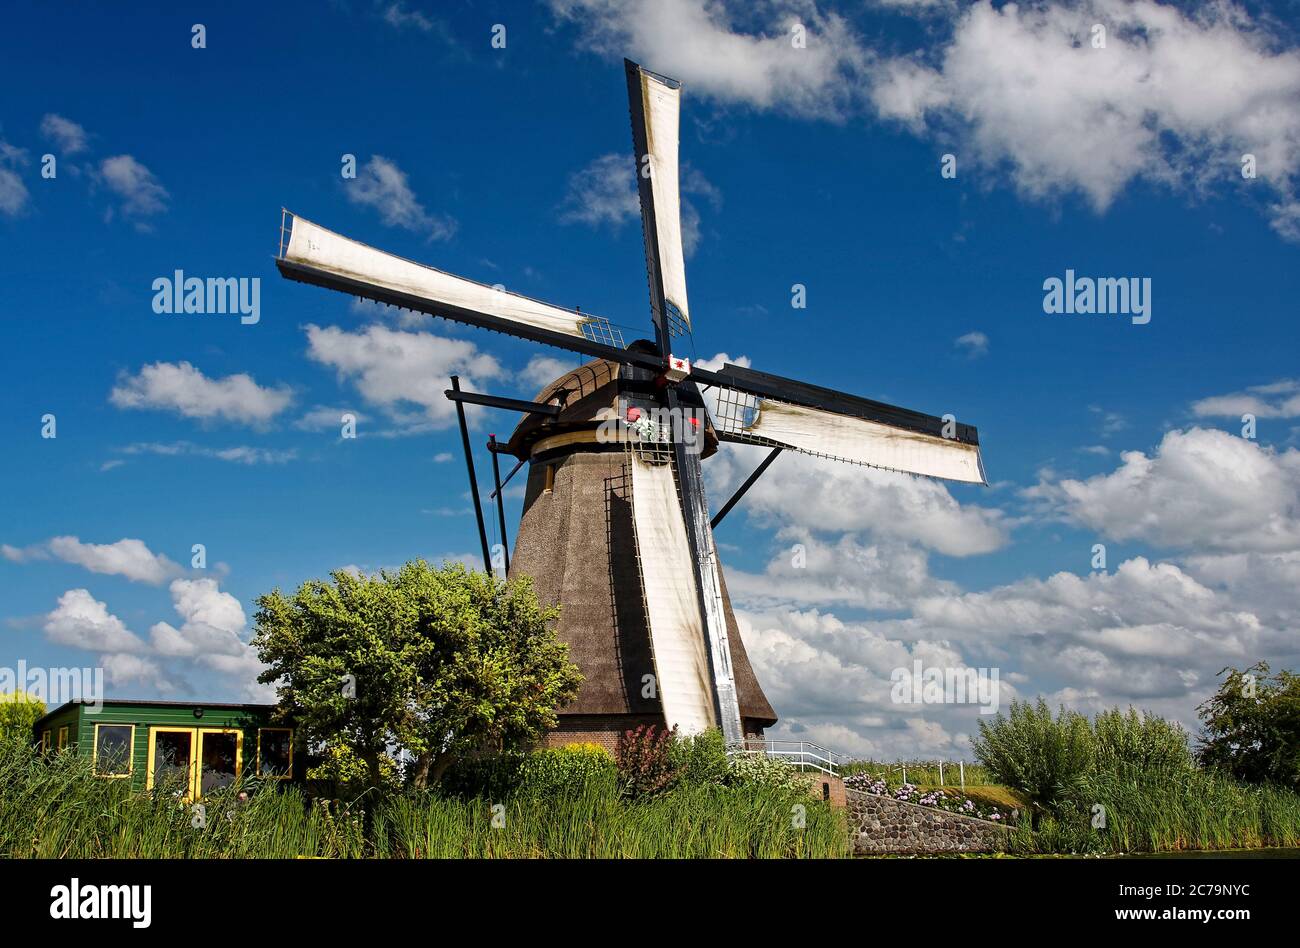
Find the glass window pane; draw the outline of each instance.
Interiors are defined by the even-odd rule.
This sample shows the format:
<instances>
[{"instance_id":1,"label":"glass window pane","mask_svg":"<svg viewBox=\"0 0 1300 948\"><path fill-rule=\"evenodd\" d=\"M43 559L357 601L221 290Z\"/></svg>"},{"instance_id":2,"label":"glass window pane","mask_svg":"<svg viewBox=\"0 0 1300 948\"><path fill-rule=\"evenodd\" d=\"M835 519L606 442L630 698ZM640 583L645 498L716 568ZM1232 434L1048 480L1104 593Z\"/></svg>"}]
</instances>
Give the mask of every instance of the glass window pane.
<instances>
[{"instance_id":1,"label":"glass window pane","mask_svg":"<svg viewBox=\"0 0 1300 948\"><path fill-rule=\"evenodd\" d=\"M153 776L155 788L166 788L187 796L190 791L190 772L192 748L192 734L187 731L176 732L166 731L154 732L154 767Z\"/></svg>"},{"instance_id":2,"label":"glass window pane","mask_svg":"<svg viewBox=\"0 0 1300 948\"><path fill-rule=\"evenodd\" d=\"M100 725L96 732L96 772L101 775L124 775L130 772L132 728L128 725Z\"/></svg>"},{"instance_id":3,"label":"glass window pane","mask_svg":"<svg viewBox=\"0 0 1300 948\"><path fill-rule=\"evenodd\" d=\"M234 733L221 733L210 732L202 734L202 767L200 785L200 794L205 795L215 790L233 784L237 775L238 745L238 735Z\"/></svg>"},{"instance_id":4,"label":"glass window pane","mask_svg":"<svg viewBox=\"0 0 1300 948\"><path fill-rule=\"evenodd\" d=\"M259 763L259 775L270 777L283 777L291 775L291 729L261 729L259 733L260 756Z\"/></svg>"}]
</instances>

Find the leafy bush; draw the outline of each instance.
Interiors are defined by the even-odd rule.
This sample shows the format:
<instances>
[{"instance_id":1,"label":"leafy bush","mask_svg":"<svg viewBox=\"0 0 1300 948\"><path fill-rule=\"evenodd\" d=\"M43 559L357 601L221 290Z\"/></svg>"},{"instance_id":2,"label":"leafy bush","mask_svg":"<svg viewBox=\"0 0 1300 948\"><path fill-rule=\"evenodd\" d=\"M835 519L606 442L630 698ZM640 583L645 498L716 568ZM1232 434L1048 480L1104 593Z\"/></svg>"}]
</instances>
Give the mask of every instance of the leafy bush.
<instances>
[{"instance_id":1,"label":"leafy bush","mask_svg":"<svg viewBox=\"0 0 1300 948\"><path fill-rule=\"evenodd\" d=\"M693 784L724 784L728 778L729 767L724 736L720 729L710 728L694 736L678 737L674 742L670 754L674 766L679 772L681 781Z\"/></svg>"},{"instance_id":2,"label":"leafy bush","mask_svg":"<svg viewBox=\"0 0 1300 948\"><path fill-rule=\"evenodd\" d=\"M1098 713L1093 723L1095 739L1095 772L1102 773L1143 775L1150 778L1161 777L1173 778L1192 770L1195 763L1190 749L1188 735L1181 726L1154 715L1141 715L1132 707L1125 712L1114 709Z\"/></svg>"},{"instance_id":3,"label":"leafy bush","mask_svg":"<svg viewBox=\"0 0 1300 948\"><path fill-rule=\"evenodd\" d=\"M33 742L32 727L45 713L44 702L21 691L10 693L0 693L0 738L8 737Z\"/></svg>"},{"instance_id":4,"label":"leafy bush","mask_svg":"<svg viewBox=\"0 0 1300 948\"><path fill-rule=\"evenodd\" d=\"M1049 808L1076 797L1086 776L1092 771L1096 757L1096 742L1088 718L1062 707L1055 719L1045 701L1040 697L1036 704L1012 701L1007 717L999 715L992 721L979 720L980 736L971 742L976 755L1001 783L1024 793L1038 807Z\"/></svg>"},{"instance_id":5,"label":"leafy bush","mask_svg":"<svg viewBox=\"0 0 1300 948\"><path fill-rule=\"evenodd\" d=\"M778 791L807 794L808 786L805 780L797 770L785 761L757 753L752 754L737 754L730 759L728 770L728 783L733 786L753 785L765 787Z\"/></svg>"},{"instance_id":6,"label":"leafy bush","mask_svg":"<svg viewBox=\"0 0 1300 948\"><path fill-rule=\"evenodd\" d=\"M642 725L619 736L616 758L621 790L628 797L652 796L670 788L678 779L679 771L674 759L675 753L676 729L669 731L654 725Z\"/></svg>"},{"instance_id":7,"label":"leafy bush","mask_svg":"<svg viewBox=\"0 0 1300 948\"><path fill-rule=\"evenodd\" d=\"M616 785L618 774L614 759L608 751L596 744L585 744L540 751L526 755L519 769L519 777L516 792L538 797L552 798L565 794L578 795L592 788L612 788Z\"/></svg>"}]
</instances>

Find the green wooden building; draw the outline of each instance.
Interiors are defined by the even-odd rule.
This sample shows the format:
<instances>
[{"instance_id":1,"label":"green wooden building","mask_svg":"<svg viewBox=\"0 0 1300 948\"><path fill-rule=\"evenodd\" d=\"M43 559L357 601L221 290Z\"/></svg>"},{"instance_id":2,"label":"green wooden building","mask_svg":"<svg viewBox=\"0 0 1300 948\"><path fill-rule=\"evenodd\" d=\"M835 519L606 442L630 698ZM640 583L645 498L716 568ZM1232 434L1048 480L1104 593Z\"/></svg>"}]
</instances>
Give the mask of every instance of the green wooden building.
<instances>
[{"instance_id":1,"label":"green wooden building","mask_svg":"<svg viewBox=\"0 0 1300 948\"><path fill-rule=\"evenodd\" d=\"M34 738L48 754L66 749L92 757L95 774L106 779L128 780L134 789L149 789L164 783L181 788L187 799L198 799L247 775L263 779L302 781L306 760L292 728L273 719L274 705L124 700L105 700L101 706L71 701L46 714L33 725Z\"/></svg>"}]
</instances>

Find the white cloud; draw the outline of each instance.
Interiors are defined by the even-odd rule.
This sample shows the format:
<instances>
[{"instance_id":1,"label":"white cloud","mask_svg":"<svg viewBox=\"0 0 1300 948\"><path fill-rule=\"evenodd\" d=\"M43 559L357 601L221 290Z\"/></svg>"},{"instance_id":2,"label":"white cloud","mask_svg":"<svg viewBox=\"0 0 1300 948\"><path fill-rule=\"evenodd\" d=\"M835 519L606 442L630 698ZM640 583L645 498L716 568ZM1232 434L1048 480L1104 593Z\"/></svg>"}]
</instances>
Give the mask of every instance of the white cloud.
<instances>
[{"instance_id":1,"label":"white cloud","mask_svg":"<svg viewBox=\"0 0 1300 948\"><path fill-rule=\"evenodd\" d=\"M95 600L85 588L67 590L59 599L56 608L45 617L44 630L49 640L57 644L100 652L138 653L146 650L145 643L127 628L118 617L109 613L105 603Z\"/></svg>"},{"instance_id":2,"label":"white cloud","mask_svg":"<svg viewBox=\"0 0 1300 948\"><path fill-rule=\"evenodd\" d=\"M954 341L954 347L963 350L971 358L976 358L987 354L989 350L989 339L985 333L978 331L972 331L958 337Z\"/></svg>"},{"instance_id":3,"label":"white cloud","mask_svg":"<svg viewBox=\"0 0 1300 948\"><path fill-rule=\"evenodd\" d=\"M424 234L429 241L447 239L454 235L458 223L449 216L430 214L419 201L410 186L406 175L394 162L380 155L372 155L369 161L359 169L357 177L346 183L346 194L350 202L376 210L385 224Z\"/></svg>"},{"instance_id":4,"label":"white cloud","mask_svg":"<svg viewBox=\"0 0 1300 948\"><path fill-rule=\"evenodd\" d=\"M732 570L726 572L730 597L749 608L770 609L777 606L837 606L875 610L905 609L920 596L956 590L956 585L930 576L926 553L900 541L863 544L856 536L845 534L832 543L822 541L806 531L792 529L781 532L777 553L770 559L761 575Z\"/></svg>"},{"instance_id":5,"label":"white cloud","mask_svg":"<svg viewBox=\"0 0 1300 948\"><path fill-rule=\"evenodd\" d=\"M212 579L187 580L178 578L169 585L174 607L184 622L179 629L165 622L157 623L149 629L153 648L159 655L199 659L209 662L216 656L241 659L250 648L240 638L247 621L242 607L235 597L220 590L217 581Z\"/></svg>"},{"instance_id":6,"label":"white cloud","mask_svg":"<svg viewBox=\"0 0 1300 948\"><path fill-rule=\"evenodd\" d=\"M525 367L519 374L520 381L526 385L530 385L539 390L549 384L556 379L577 367L577 360L572 358L566 359L542 355L536 355L531 358Z\"/></svg>"},{"instance_id":7,"label":"white cloud","mask_svg":"<svg viewBox=\"0 0 1300 948\"><path fill-rule=\"evenodd\" d=\"M813 531L848 532L869 531L874 538L908 540L934 551L955 556L967 556L997 550L1007 542L1007 528L1001 510L959 504L939 481L786 452L772 466L745 496L744 505L749 515L765 525L796 527ZM727 445L705 465L710 491L724 497L733 492L769 449L751 446Z\"/></svg>"},{"instance_id":8,"label":"white cloud","mask_svg":"<svg viewBox=\"0 0 1300 948\"><path fill-rule=\"evenodd\" d=\"M57 114L49 113L44 116L40 125L40 131L47 138L54 141L64 155L74 155L87 149L87 133L81 125Z\"/></svg>"},{"instance_id":9,"label":"white cloud","mask_svg":"<svg viewBox=\"0 0 1300 948\"><path fill-rule=\"evenodd\" d=\"M857 94L855 90L867 61L867 53L847 22L835 13L822 13L812 1L790 2L723 3L716 0L661 0L652 4L632 0L550 0L556 17L578 28L581 46L611 58L629 56L658 72L686 82L691 95L760 108L778 108L806 116L840 117ZM794 26L805 27L806 48L795 48Z\"/></svg>"},{"instance_id":10,"label":"white cloud","mask_svg":"<svg viewBox=\"0 0 1300 948\"><path fill-rule=\"evenodd\" d=\"M339 328L307 325L308 355L312 360L335 369L340 378L352 381L367 402L383 409L397 420L407 425L441 427L452 423L455 417L454 406L445 396L451 374L460 374L463 388L476 391L478 381L499 377L503 373L499 363L470 342L422 332L402 332L376 324L356 332L348 332ZM420 415L413 417L402 409L409 405L419 406Z\"/></svg>"},{"instance_id":11,"label":"white cloud","mask_svg":"<svg viewBox=\"0 0 1300 948\"><path fill-rule=\"evenodd\" d=\"M12 217L20 216L26 208L29 198L29 193L22 179L14 169L27 164L27 157L25 151L0 140L0 213Z\"/></svg>"},{"instance_id":12,"label":"white cloud","mask_svg":"<svg viewBox=\"0 0 1300 948\"><path fill-rule=\"evenodd\" d=\"M409 9L404 2L397 0L385 6L382 12L382 19L391 26L397 29L413 28L421 32L429 33L440 27L438 23L420 11Z\"/></svg>"},{"instance_id":13,"label":"white cloud","mask_svg":"<svg viewBox=\"0 0 1300 948\"><path fill-rule=\"evenodd\" d=\"M1017 187L1033 197L1050 197L1067 192L1082 192L1098 211L1105 210L1127 184L1139 178L1177 189L1229 179L1240 170L1243 152L1257 156L1259 177L1271 183L1282 198L1276 212L1283 225L1300 167L1300 49L1283 49L1238 6L1225 2L1207 2L1187 11L1168 4L1119 0L993 5L985 0L969 7L954 24L952 38L930 66L908 57L881 60L874 68L871 94L879 113L919 129L934 120L957 130L962 141L957 153L991 169L1008 168ZM1103 23L1108 29L1105 49L1092 48L1092 24Z\"/></svg>"},{"instance_id":14,"label":"white cloud","mask_svg":"<svg viewBox=\"0 0 1300 948\"><path fill-rule=\"evenodd\" d=\"M1239 418L1248 413L1260 418L1300 418L1300 380L1286 379L1268 384L1248 387L1245 391L1200 399L1193 403L1192 410L1197 417L1230 417Z\"/></svg>"},{"instance_id":15,"label":"white cloud","mask_svg":"<svg viewBox=\"0 0 1300 948\"><path fill-rule=\"evenodd\" d=\"M333 408L326 406L315 406L294 422L296 428L310 431L341 430L343 423L343 415L348 414L352 415L358 425L369 419L364 414L348 408Z\"/></svg>"},{"instance_id":16,"label":"white cloud","mask_svg":"<svg viewBox=\"0 0 1300 948\"><path fill-rule=\"evenodd\" d=\"M187 456L210 458L247 465L264 464L283 464L295 459L298 452L294 449L270 449L243 445L226 448L213 448L201 446L187 441L170 442L141 442L128 445L119 449L122 453L130 455L152 455L168 457ZM101 469L113 463L109 461Z\"/></svg>"},{"instance_id":17,"label":"white cloud","mask_svg":"<svg viewBox=\"0 0 1300 948\"><path fill-rule=\"evenodd\" d=\"M108 684L119 685L136 683L153 687L164 693L174 690L174 682L166 675L155 661L144 656L121 653L111 653L98 656L98 662L104 669Z\"/></svg>"},{"instance_id":18,"label":"white cloud","mask_svg":"<svg viewBox=\"0 0 1300 948\"><path fill-rule=\"evenodd\" d=\"M1300 450L1277 451L1222 431L1195 428L1185 431L1168 431L1151 457L1140 451L1123 452L1118 469L1083 480L1066 479L1056 483L1043 482L1025 494L1044 501L1068 519L1116 540L1144 540L1164 547L1209 552L1278 551L1300 549Z\"/></svg>"},{"instance_id":19,"label":"white cloud","mask_svg":"<svg viewBox=\"0 0 1300 948\"><path fill-rule=\"evenodd\" d=\"M635 179L635 163L630 156L618 152L600 156L570 176L565 197L561 203L559 217L562 222L583 224L595 228L607 226L616 231L625 223L641 220L640 202ZM691 194L706 199L716 210L721 204L721 192L697 170L683 162L679 185L681 195ZM693 203L683 198L680 209L683 249L687 257L693 256L701 241L701 216Z\"/></svg>"},{"instance_id":20,"label":"white cloud","mask_svg":"<svg viewBox=\"0 0 1300 948\"><path fill-rule=\"evenodd\" d=\"M153 553L142 540L127 538L108 544L84 543L74 536L57 536L45 542L24 548L3 545L0 550L4 557L14 562L55 559L80 566L92 572L107 575L119 575L131 580L157 585L180 572L180 567L164 555Z\"/></svg>"},{"instance_id":21,"label":"white cloud","mask_svg":"<svg viewBox=\"0 0 1300 948\"><path fill-rule=\"evenodd\" d=\"M129 579L156 585L179 572L179 567L165 556L152 553L142 540L126 538L111 544L97 544L83 543L75 536L59 536L51 539L48 544L51 554L57 558L83 567L94 573L124 576Z\"/></svg>"},{"instance_id":22,"label":"white cloud","mask_svg":"<svg viewBox=\"0 0 1300 948\"><path fill-rule=\"evenodd\" d=\"M184 416L206 420L217 419L263 426L292 403L292 392L286 387L270 388L259 386L249 375L242 373L219 379L210 379L188 362L172 363L158 362L143 366L135 376L124 373L110 393L110 401L118 408L168 410Z\"/></svg>"},{"instance_id":23,"label":"white cloud","mask_svg":"<svg viewBox=\"0 0 1300 948\"><path fill-rule=\"evenodd\" d=\"M130 155L118 155L104 160L99 167L99 176L108 189L121 199L121 210L126 216L139 219L153 216L165 212L169 194L149 169Z\"/></svg>"},{"instance_id":24,"label":"white cloud","mask_svg":"<svg viewBox=\"0 0 1300 948\"><path fill-rule=\"evenodd\" d=\"M606 225L616 230L628 221L640 218L640 204L634 176L634 163L629 156L617 152L600 156L570 176L565 197L561 205L560 218L563 222L581 223L594 227Z\"/></svg>"}]
</instances>

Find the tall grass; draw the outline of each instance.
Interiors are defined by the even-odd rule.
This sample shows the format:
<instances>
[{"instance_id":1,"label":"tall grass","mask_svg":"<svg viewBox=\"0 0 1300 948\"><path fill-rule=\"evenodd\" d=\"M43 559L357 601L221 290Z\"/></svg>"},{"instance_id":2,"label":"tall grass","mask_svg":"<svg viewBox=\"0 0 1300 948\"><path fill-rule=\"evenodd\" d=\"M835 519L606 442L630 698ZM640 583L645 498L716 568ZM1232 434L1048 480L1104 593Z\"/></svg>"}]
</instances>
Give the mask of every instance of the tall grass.
<instances>
[{"instance_id":1,"label":"tall grass","mask_svg":"<svg viewBox=\"0 0 1300 948\"><path fill-rule=\"evenodd\" d=\"M1197 768L1186 733L1181 727L1156 716L1113 710L1100 713L1092 720L1063 708L1055 717L1041 698L1035 705L1013 702L1008 716L980 723L980 738L973 742L978 755L1000 781L1026 794L1035 803L1032 824L1025 820L1016 834L1015 849L1028 852L1158 852L1300 845L1300 795L1281 786L1241 784L1222 774Z\"/></svg>"},{"instance_id":2,"label":"tall grass","mask_svg":"<svg viewBox=\"0 0 1300 948\"><path fill-rule=\"evenodd\" d=\"M621 798L613 771L596 769L567 785L540 779L526 782L499 799L440 795L434 792L399 794L372 802L368 829L359 804L347 809L331 802L307 800L295 786L279 788L251 783L205 798L202 825L195 826L196 811L169 794L132 792L125 781L94 777L87 760L65 752L46 759L22 742L0 742L0 857L73 858L449 858L470 857L619 858L764 858L848 856L848 837L843 814L814 799L763 785L728 786L689 783L647 800ZM240 789L250 791L246 802L236 798Z\"/></svg>"}]
</instances>

